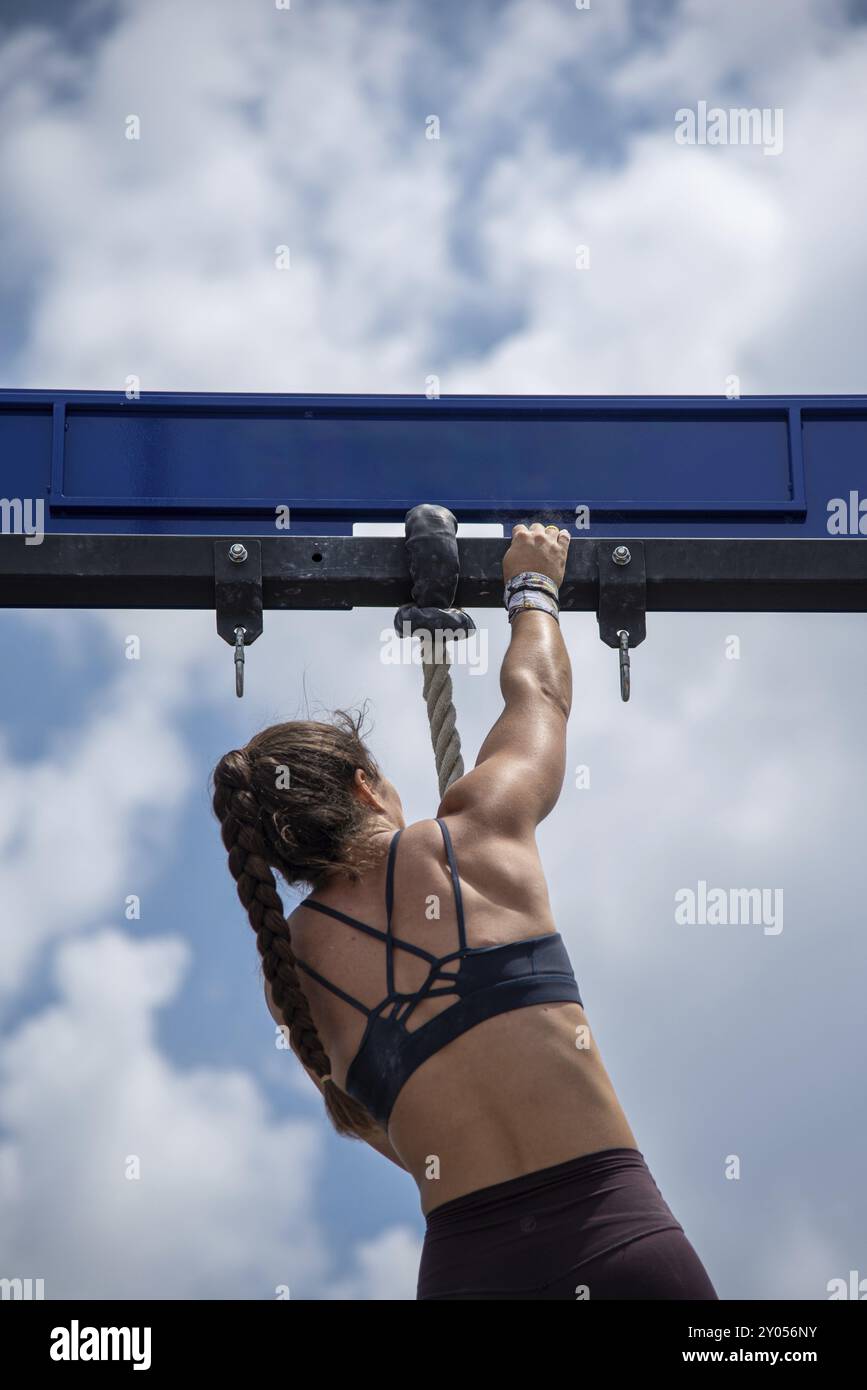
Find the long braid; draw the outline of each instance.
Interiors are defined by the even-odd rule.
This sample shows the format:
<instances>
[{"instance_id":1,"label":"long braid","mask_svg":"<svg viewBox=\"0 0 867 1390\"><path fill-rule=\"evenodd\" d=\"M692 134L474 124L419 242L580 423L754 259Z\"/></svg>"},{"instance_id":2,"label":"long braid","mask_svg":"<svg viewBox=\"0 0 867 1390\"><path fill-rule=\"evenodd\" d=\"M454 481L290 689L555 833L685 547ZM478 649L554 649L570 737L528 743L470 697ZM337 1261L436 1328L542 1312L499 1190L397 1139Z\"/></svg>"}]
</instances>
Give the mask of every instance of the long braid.
<instances>
[{"instance_id":1,"label":"long braid","mask_svg":"<svg viewBox=\"0 0 867 1390\"><path fill-rule=\"evenodd\" d=\"M254 931L265 977L271 988L272 998L289 1032L290 1043L304 1065L321 1079L327 1077L323 1089L326 1110L339 1134L363 1138L377 1129L368 1111L339 1088L330 1076L332 1066L315 1026L297 971L290 931L273 872L268 862L268 847L261 828L261 805L254 790L251 765L243 752L237 749L223 757L215 770L213 807L221 823L221 837L228 854L229 868L236 882L238 895Z\"/></svg>"}]
</instances>

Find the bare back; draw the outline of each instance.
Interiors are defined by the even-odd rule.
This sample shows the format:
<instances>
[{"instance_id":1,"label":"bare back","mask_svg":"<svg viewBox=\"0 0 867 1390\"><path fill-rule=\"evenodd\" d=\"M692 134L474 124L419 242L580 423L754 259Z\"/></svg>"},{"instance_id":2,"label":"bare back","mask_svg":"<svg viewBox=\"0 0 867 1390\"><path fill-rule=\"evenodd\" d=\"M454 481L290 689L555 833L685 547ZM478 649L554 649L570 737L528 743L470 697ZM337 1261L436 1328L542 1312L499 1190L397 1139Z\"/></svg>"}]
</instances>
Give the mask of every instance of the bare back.
<instances>
[{"instance_id":1,"label":"bare back","mask_svg":"<svg viewBox=\"0 0 867 1390\"><path fill-rule=\"evenodd\" d=\"M419 1186L424 1211L467 1192L604 1148L636 1145L591 1036L583 1009L575 1003L551 1003L517 1009L479 1023L437 1052L411 1075L397 1097L387 1130L390 1145ZM468 945L476 950L556 932L534 836L502 836L468 813L443 812L457 858ZM415 823L403 832L395 862L392 926L397 937L440 958L458 949L458 927L453 886L439 828L434 819ZM384 949L381 941L301 906L291 917L292 946L314 970L373 1010L387 993ZM364 1016L311 977L304 983L313 1018L331 1060L333 1077L342 1087L365 1030ZM321 902L381 931L385 931L385 866L356 885L337 885L316 896ZM410 994L421 987L429 968L422 957L396 951L394 989ZM456 1003L454 994L421 999L406 1024L411 1032Z\"/></svg>"}]
</instances>

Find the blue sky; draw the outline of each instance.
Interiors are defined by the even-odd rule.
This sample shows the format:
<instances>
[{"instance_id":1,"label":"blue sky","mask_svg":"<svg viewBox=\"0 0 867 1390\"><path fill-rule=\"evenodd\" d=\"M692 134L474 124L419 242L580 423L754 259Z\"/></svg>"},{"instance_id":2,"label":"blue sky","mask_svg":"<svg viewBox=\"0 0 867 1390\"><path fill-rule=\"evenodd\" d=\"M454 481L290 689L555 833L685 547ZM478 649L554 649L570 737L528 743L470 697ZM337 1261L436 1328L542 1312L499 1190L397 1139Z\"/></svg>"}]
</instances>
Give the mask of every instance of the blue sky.
<instances>
[{"instance_id":1,"label":"blue sky","mask_svg":"<svg viewBox=\"0 0 867 1390\"><path fill-rule=\"evenodd\" d=\"M351 4L294 0L289 11L234 1L14 5L0 10L0 382L6 386L121 390L132 372L146 390L421 392L432 373L447 393L722 393L735 372L744 394L864 390L863 94L867 39L863 4L625 3ZM255 945L235 896L208 803L207 776L219 756L268 721L371 699L374 750L414 818L432 814L436 791L417 671L381 665L379 635L392 615L364 609L356 614L272 614L248 661L248 696L234 700L230 657L208 614L6 612L0 716L0 1275L45 1278L47 1296L271 1297L279 1284L314 1299L412 1298L423 1226L410 1179L327 1128L316 1093L275 1041L258 985ZM576 690L564 797L540 836L554 904L607 1065L653 1172L724 1296L824 1298L828 1280L867 1269L863 1079L863 617L655 615L633 665L633 702L620 706L614 661L588 615L565 615ZM698 882L784 888L784 931L675 925L674 893ZM698 102L784 109L784 150L676 145L673 113ZM492 673L455 676L460 725L471 758L499 708L494 669L506 643L505 617L488 614ZM275 247L291 246L291 271L275 271ZM142 638L141 661L123 657L128 634ZM590 246L590 269L575 271L575 245ZM140 116L141 140L124 139L128 115ZM592 784L579 791L571 771L586 763ZM141 919L125 918L128 895L141 896ZM429 115L440 117L440 140L423 138ZM740 1181L723 1176L730 1154L741 1159ZM128 1155L140 1157L140 1180L124 1177ZM741 638L740 661L724 656L731 634Z\"/></svg>"}]
</instances>

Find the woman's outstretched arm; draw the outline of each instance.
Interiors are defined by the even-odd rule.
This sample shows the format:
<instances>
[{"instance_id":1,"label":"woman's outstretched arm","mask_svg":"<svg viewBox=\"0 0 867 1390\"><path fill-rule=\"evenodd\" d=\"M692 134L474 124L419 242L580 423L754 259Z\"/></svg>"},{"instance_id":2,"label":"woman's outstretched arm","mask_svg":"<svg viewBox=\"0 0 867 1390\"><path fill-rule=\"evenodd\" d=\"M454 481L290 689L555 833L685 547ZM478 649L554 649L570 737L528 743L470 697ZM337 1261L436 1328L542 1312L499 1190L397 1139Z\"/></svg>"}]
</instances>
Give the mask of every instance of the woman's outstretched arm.
<instances>
[{"instance_id":1,"label":"woman's outstretched arm","mask_svg":"<svg viewBox=\"0 0 867 1390\"><path fill-rule=\"evenodd\" d=\"M521 838L534 833L536 825L550 813L559 798L565 771L567 723L572 700L571 666L558 622L546 612L530 609L519 612L512 621L510 642L499 677L505 707L484 741L474 768L450 787L442 800L439 815L469 816L501 834ZM504 558L504 579L529 570L546 574L558 585L562 582L569 542L567 531L546 530L537 522L529 530L522 526L514 528L512 543Z\"/></svg>"}]
</instances>

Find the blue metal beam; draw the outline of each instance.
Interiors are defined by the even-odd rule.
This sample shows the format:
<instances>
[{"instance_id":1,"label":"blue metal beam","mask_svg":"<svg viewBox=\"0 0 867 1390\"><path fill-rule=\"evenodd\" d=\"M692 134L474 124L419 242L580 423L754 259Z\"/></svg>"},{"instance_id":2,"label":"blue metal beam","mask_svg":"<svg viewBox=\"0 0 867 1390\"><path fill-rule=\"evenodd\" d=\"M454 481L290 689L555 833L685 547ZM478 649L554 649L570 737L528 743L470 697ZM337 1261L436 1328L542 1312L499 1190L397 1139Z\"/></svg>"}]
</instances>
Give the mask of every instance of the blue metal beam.
<instances>
[{"instance_id":1,"label":"blue metal beam","mask_svg":"<svg viewBox=\"0 0 867 1390\"><path fill-rule=\"evenodd\" d=\"M847 509L847 536L867 535L867 499L862 531L858 500L867 498L867 396L747 397L736 400L700 397L465 397L146 394L129 401L122 393L0 391L0 499L43 501L46 532L137 535L281 535L277 509L288 508L290 535L349 535L354 522L398 520L418 501L440 501L465 522L513 523L536 515L567 525L575 536L803 538L828 537L829 509L837 498ZM576 507L589 507L589 528L575 530Z\"/></svg>"}]
</instances>

